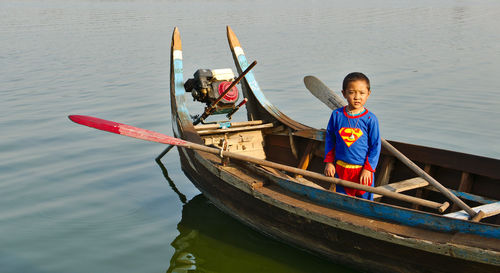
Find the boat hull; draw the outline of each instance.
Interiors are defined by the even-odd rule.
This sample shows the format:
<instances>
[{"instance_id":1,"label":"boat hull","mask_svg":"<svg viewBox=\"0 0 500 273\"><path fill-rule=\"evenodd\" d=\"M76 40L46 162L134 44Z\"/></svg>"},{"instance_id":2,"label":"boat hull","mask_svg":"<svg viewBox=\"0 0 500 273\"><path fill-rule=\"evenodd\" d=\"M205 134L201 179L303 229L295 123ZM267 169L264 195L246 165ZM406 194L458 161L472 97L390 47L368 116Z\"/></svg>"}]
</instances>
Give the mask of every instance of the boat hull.
<instances>
[{"instance_id":1,"label":"boat hull","mask_svg":"<svg viewBox=\"0 0 500 273\"><path fill-rule=\"evenodd\" d=\"M319 222L302 216L264 201L230 184L246 184L246 182L228 174L233 181L228 183L228 177L221 177L221 172L214 172L214 168L207 168L207 164L215 164L203 156L212 157L210 155L179 148L179 153L183 171L200 191L217 207L232 217L260 232L279 240L312 253L323 256L337 263L344 264L363 271L380 272L498 272L499 267L437 254L380 240L375 238ZM339 221L338 226L343 226Z\"/></svg>"}]
</instances>

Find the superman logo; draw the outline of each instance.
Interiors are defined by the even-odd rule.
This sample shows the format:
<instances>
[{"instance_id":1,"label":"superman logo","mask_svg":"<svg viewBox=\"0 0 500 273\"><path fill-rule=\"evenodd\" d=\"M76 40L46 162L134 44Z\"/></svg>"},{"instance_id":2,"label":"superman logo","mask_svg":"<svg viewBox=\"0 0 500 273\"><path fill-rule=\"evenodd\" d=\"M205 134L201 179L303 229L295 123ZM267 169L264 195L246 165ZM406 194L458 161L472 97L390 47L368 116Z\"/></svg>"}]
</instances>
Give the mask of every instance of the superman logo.
<instances>
[{"instance_id":1,"label":"superman logo","mask_svg":"<svg viewBox=\"0 0 500 273\"><path fill-rule=\"evenodd\" d=\"M339 130L339 134L346 144L349 147L360 138L363 134L363 132L358 128L347 128L343 127Z\"/></svg>"}]
</instances>

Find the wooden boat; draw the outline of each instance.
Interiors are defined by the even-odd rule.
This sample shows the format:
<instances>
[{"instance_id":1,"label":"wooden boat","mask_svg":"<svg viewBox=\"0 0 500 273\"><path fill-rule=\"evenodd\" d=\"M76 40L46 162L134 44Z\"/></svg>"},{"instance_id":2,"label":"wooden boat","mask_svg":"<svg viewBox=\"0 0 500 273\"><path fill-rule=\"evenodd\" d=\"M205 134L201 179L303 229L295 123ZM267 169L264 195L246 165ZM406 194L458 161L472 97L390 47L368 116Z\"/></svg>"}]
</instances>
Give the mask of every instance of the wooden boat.
<instances>
[{"instance_id":1,"label":"wooden boat","mask_svg":"<svg viewBox=\"0 0 500 273\"><path fill-rule=\"evenodd\" d=\"M221 210L249 226L269 236L343 264L365 271L388 272L500 272L500 219L499 215L500 183L500 160L398 142L390 142L398 149L469 205L487 212L487 217L478 222L472 221L454 206L442 213L428 208L380 196L373 202L332 192L324 181L237 160L226 161L214 154L178 147L182 169L198 189ZM248 121L194 125L188 109L185 95L181 41L179 31L175 28L172 36L170 80L170 89L173 129L176 137L192 142L226 149L233 152L322 174L323 164L324 132L299 123L288 117L267 100L252 72L248 72L241 84L243 96L249 100L246 106ZM376 173L376 187L440 203L447 201L444 196L383 149ZM227 34L236 67L239 73L248 67L246 56L233 31L228 26Z\"/></svg>"}]
</instances>

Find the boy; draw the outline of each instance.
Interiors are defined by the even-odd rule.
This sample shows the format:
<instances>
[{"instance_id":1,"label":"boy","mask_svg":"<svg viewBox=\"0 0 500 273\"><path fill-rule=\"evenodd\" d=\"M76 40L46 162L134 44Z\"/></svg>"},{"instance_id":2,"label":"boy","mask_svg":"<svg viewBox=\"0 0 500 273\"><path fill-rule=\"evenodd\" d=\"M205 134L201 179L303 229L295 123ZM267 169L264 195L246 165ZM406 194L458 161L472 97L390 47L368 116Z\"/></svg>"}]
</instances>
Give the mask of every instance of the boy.
<instances>
[{"instance_id":1,"label":"boy","mask_svg":"<svg viewBox=\"0 0 500 273\"><path fill-rule=\"evenodd\" d=\"M346 180L369 186L373 186L375 168L378 162L381 148L381 140L379 132L378 120L374 114L363 107L371 93L370 88L370 81L363 73L357 72L349 73L344 79L342 93L349 105L337 109L332 112L327 128L325 143L325 160L326 164L324 172L326 176L333 176ZM366 199L373 200L373 194L368 192L344 187L340 185L336 185L335 191L341 193Z\"/></svg>"}]
</instances>

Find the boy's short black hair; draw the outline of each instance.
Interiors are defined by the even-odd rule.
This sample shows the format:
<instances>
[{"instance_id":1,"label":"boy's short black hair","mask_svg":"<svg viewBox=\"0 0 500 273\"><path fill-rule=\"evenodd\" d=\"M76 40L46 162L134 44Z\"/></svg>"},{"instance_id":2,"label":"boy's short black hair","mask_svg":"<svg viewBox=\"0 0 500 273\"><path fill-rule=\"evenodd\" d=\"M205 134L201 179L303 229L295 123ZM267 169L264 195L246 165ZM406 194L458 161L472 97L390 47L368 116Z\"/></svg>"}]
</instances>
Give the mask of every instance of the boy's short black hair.
<instances>
[{"instance_id":1,"label":"boy's short black hair","mask_svg":"<svg viewBox=\"0 0 500 273\"><path fill-rule=\"evenodd\" d=\"M361 80L366 82L368 90L370 90L370 81L367 76L360 72L353 72L351 73L350 73L344 78L343 83L343 89L341 90L346 90L350 82Z\"/></svg>"}]
</instances>

